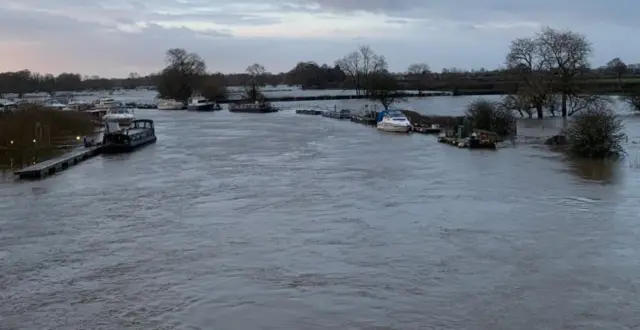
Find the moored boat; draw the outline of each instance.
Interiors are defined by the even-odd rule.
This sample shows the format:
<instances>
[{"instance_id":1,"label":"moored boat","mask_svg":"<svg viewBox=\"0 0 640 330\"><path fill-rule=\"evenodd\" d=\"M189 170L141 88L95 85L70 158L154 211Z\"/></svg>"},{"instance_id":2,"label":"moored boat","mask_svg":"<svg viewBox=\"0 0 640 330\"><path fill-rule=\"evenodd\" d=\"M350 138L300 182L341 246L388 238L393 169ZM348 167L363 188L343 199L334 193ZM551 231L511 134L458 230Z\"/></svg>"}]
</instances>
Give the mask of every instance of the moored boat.
<instances>
[{"instance_id":1,"label":"moored boat","mask_svg":"<svg viewBox=\"0 0 640 330\"><path fill-rule=\"evenodd\" d=\"M112 98L100 98L94 102L94 108L97 109L109 109L120 106L119 102Z\"/></svg>"},{"instance_id":2,"label":"moored boat","mask_svg":"<svg viewBox=\"0 0 640 330\"><path fill-rule=\"evenodd\" d=\"M118 123L122 127L129 126L136 118L133 109L126 108L122 107L118 107L114 108L109 108L102 118L105 122L114 122Z\"/></svg>"},{"instance_id":3,"label":"moored boat","mask_svg":"<svg viewBox=\"0 0 640 330\"><path fill-rule=\"evenodd\" d=\"M114 153L130 152L140 147L156 142L157 138L155 132L154 122L149 119L137 119L132 122L129 128L122 128L113 122L107 122L105 126L105 131L103 137L101 152L109 154Z\"/></svg>"},{"instance_id":4,"label":"moored boat","mask_svg":"<svg viewBox=\"0 0 640 330\"><path fill-rule=\"evenodd\" d=\"M406 117L401 111L397 110L386 110L379 113L378 114L376 127L380 130L390 132L409 133L412 129L412 125Z\"/></svg>"},{"instance_id":5,"label":"moored boat","mask_svg":"<svg viewBox=\"0 0 640 330\"><path fill-rule=\"evenodd\" d=\"M420 133L429 134L438 134L442 132L442 129L440 125L436 124L432 124L429 126L415 126L413 127L413 131Z\"/></svg>"},{"instance_id":6,"label":"moored boat","mask_svg":"<svg viewBox=\"0 0 640 330\"><path fill-rule=\"evenodd\" d=\"M313 115L321 115L325 112L321 110L314 110L300 109L295 111L297 113L295 114Z\"/></svg>"},{"instance_id":7,"label":"moored boat","mask_svg":"<svg viewBox=\"0 0 640 330\"><path fill-rule=\"evenodd\" d=\"M215 111L222 110L222 107L218 104L216 102L212 102L207 100L203 98L197 97L198 98L193 98L192 100L187 107L188 110L193 111Z\"/></svg>"},{"instance_id":8,"label":"moored boat","mask_svg":"<svg viewBox=\"0 0 640 330\"><path fill-rule=\"evenodd\" d=\"M160 110L183 110L185 107L183 102L178 101L171 99L163 99L158 101L157 105L157 109Z\"/></svg>"},{"instance_id":9,"label":"moored boat","mask_svg":"<svg viewBox=\"0 0 640 330\"><path fill-rule=\"evenodd\" d=\"M71 101L65 105L62 109L64 111L84 111L89 109L91 105L87 102L81 101Z\"/></svg>"},{"instance_id":10,"label":"moored boat","mask_svg":"<svg viewBox=\"0 0 640 330\"><path fill-rule=\"evenodd\" d=\"M326 117L336 119L350 119L351 117L351 110L349 109L342 109L340 110L335 110L327 111L322 114L323 117Z\"/></svg>"},{"instance_id":11,"label":"moored boat","mask_svg":"<svg viewBox=\"0 0 640 330\"><path fill-rule=\"evenodd\" d=\"M229 111L232 112L257 113L266 113L277 112L279 108L273 107L269 102L256 102L254 103L239 103L229 104Z\"/></svg>"},{"instance_id":12,"label":"moored boat","mask_svg":"<svg viewBox=\"0 0 640 330\"><path fill-rule=\"evenodd\" d=\"M50 109L61 110L65 109L65 105L55 99L47 99L49 100L45 100L42 104L42 106Z\"/></svg>"}]
</instances>

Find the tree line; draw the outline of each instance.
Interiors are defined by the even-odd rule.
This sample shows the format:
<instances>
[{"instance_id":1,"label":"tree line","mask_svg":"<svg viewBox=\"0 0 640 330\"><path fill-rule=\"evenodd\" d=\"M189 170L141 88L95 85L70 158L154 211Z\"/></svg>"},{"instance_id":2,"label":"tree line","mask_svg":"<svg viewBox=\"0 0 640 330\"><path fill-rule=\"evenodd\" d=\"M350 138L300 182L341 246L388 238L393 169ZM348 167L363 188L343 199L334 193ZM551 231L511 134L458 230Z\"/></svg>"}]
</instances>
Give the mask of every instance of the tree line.
<instances>
[{"instance_id":1,"label":"tree line","mask_svg":"<svg viewBox=\"0 0 640 330\"><path fill-rule=\"evenodd\" d=\"M580 91L605 93L626 91L640 85L640 69L630 68L619 58L613 59L603 67L591 69L587 60L593 50L585 37L569 31L562 31L546 28L533 37L519 38L511 43L504 68L493 70L482 69L469 71L456 68L447 68L437 72L431 71L427 63L410 64L404 72L393 74L401 88L420 91L431 90L438 91L447 90L459 95L470 94L505 94L518 95L513 104L521 103L525 97L535 104L535 112L539 115L539 105L549 103L550 92L559 89L563 90L561 113L568 115L571 111L567 105L575 100L571 97ZM386 61L367 46L361 46L356 50L335 61L332 65L306 61L298 62L289 72L271 73L265 70L259 79L263 85L295 85L307 89L355 89L359 95L364 93L368 74L382 69L387 70ZM127 89L162 85L162 75L173 72L164 70L144 77L132 72L127 78L108 79L95 76L85 76L75 73L63 73L56 76L21 70L22 71L0 73L0 94L67 91L104 90L119 88ZM208 85L215 84L227 86L243 86L250 76L247 72L232 74L200 72L209 80ZM560 52L561 58L553 59L554 51L571 50L567 52ZM174 48L168 51L177 54Z\"/></svg>"}]
</instances>

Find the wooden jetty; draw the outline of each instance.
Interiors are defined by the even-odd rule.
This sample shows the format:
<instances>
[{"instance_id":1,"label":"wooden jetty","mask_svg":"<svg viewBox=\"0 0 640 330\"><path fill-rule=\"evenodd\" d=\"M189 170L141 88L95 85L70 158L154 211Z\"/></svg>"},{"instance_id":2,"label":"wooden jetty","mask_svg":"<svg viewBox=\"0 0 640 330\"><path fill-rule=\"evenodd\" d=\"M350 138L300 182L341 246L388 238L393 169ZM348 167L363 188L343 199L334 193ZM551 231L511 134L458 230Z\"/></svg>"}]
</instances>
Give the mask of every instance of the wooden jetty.
<instances>
[{"instance_id":1,"label":"wooden jetty","mask_svg":"<svg viewBox=\"0 0 640 330\"><path fill-rule=\"evenodd\" d=\"M14 172L20 179L40 179L62 171L70 167L99 154L101 150L101 146L95 146L91 147L82 147L58 157L41 162Z\"/></svg>"}]
</instances>

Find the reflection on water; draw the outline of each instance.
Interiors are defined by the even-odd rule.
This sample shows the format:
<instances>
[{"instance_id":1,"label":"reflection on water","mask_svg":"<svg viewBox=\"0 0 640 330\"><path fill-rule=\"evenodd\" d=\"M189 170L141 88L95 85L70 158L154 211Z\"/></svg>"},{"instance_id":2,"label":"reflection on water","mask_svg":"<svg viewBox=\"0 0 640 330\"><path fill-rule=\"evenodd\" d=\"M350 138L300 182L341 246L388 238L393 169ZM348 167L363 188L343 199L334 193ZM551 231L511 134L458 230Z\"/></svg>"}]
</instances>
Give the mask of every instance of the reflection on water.
<instances>
[{"instance_id":1,"label":"reflection on water","mask_svg":"<svg viewBox=\"0 0 640 330\"><path fill-rule=\"evenodd\" d=\"M566 156L565 161L569 170L576 175L584 180L597 181L603 183L615 183L620 179L621 171L624 166L624 161L602 160L578 159L567 157Z\"/></svg>"},{"instance_id":2,"label":"reflection on water","mask_svg":"<svg viewBox=\"0 0 640 330\"><path fill-rule=\"evenodd\" d=\"M9 151L5 150L0 150L0 172L13 171L60 155L64 153L64 150L60 149L30 149L18 151L12 150Z\"/></svg>"}]
</instances>

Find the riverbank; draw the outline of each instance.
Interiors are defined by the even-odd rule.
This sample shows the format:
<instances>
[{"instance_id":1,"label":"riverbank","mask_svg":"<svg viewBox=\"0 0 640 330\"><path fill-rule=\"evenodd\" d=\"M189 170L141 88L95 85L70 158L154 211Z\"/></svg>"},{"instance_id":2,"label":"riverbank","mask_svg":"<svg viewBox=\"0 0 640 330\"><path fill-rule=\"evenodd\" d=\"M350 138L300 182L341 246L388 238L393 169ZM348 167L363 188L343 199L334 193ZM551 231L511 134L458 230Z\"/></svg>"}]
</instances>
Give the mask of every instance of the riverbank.
<instances>
[{"instance_id":1,"label":"riverbank","mask_svg":"<svg viewBox=\"0 0 640 330\"><path fill-rule=\"evenodd\" d=\"M0 168L20 168L42 160L50 158L60 154L60 150L80 144L82 136L91 136L94 132L95 126L89 115L79 112L54 110L34 106L0 114L0 149L2 153L0 160Z\"/></svg>"},{"instance_id":2,"label":"riverbank","mask_svg":"<svg viewBox=\"0 0 640 330\"><path fill-rule=\"evenodd\" d=\"M363 100L371 98L366 95L316 95L314 96L280 96L264 97L269 102L282 102L305 101L341 100ZM403 98L415 98L422 97L445 96L449 96L453 93L446 91L429 91L421 94L417 93L398 93L396 97ZM238 102L245 102L248 100L234 99L222 99L217 102L222 104Z\"/></svg>"},{"instance_id":3,"label":"riverbank","mask_svg":"<svg viewBox=\"0 0 640 330\"><path fill-rule=\"evenodd\" d=\"M517 81L509 80L469 80L471 81L459 82L453 81L430 85L425 88L436 91L450 91L452 95L456 96L465 95L497 95L512 94L516 93L521 83ZM576 83L576 87L580 90L586 93L602 95L618 95L630 90L640 88L640 79L623 79L619 82L615 79L597 79L593 80L580 80Z\"/></svg>"}]
</instances>

